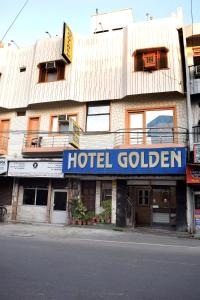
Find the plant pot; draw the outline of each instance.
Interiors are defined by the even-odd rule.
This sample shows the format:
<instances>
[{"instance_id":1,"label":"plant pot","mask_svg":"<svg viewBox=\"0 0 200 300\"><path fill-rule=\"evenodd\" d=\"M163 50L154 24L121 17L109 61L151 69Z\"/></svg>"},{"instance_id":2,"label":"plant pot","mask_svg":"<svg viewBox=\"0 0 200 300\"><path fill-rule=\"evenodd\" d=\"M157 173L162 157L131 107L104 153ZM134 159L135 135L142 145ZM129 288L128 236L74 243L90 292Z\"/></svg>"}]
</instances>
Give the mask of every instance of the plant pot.
<instances>
[{"instance_id":1,"label":"plant pot","mask_svg":"<svg viewBox=\"0 0 200 300\"><path fill-rule=\"evenodd\" d=\"M82 225L82 220L78 220L78 225Z\"/></svg>"}]
</instances>

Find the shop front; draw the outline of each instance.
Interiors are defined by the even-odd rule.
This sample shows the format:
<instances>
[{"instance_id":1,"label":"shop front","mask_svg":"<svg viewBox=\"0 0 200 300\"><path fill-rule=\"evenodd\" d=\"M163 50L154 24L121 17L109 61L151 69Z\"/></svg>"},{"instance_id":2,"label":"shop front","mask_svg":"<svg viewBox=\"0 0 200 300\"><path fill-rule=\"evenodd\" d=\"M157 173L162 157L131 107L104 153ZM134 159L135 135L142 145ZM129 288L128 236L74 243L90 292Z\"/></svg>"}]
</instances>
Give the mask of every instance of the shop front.
<instances>
[{"instance_id":1,"label":"shop front","mask_svg":"<svg viewBox=\"0 0 200 300\"><path fill-rule=\"evenodd\" d=\"M63 173L67 176L79 176L83 192L81 196L83 202L87 204L87 208L92 210L98 213L99 208L97 199L102 198L103 193L103 188L97 189L98 185L102 186L101 182L111 182L109 193L109 197L112 202L112 223L118 226L169 226L182 229L186 227L186 195L185 180L186 158L186 149L181 147L175 148L147 149L97 150L66 150L64 154L63 165ZM85 179L89 177L90 181Z\"/></svg>"},{"instance_id":2,"label":"shop front","mask_svg":"<svg viewBox=\"0 0 200 300\"><path fill-rule=\"evenodd\" d=\"M14 177L15 184L14 184L12 204L12 217L13 221L26 222L39 222L43 223L66 224L68 220L68 192L69 184L68 180L64 178L62 171L62 161L46 161L30 160L28 161L13 161L9 162L8 175Z\"/></svg>"},{"instance_id":3,"label":"shop front","mask_svg":"<svg viewBox=\"0 0 200 300\"><path fill-rule=\"evenodd\" d=\"M192 216L192 223L191 227L192 229L191 231L195 232L200 233L200 165L196 163L192 163L194 164L188 164L187 167L186 177L187 179L187 184L189 188L190 192L190 212Z\"/></svg>"}]
</instances>

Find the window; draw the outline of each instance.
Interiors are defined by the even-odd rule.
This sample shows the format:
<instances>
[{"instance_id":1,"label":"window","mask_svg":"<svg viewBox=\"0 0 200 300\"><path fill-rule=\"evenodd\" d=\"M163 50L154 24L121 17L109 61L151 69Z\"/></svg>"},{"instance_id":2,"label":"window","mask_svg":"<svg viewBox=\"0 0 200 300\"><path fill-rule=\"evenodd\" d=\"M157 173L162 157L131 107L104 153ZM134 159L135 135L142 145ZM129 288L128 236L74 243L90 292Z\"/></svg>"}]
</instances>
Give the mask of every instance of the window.
<instances>
[{"instance_id":1,"label":"window","mask_svg":"<svg viewBox=\"0 0 200 300\"><path fill-rule=\"evenodd\" d=\"M164 47L160 48L158 48L144 49L137 50L133 53L134 59L134 70L137 71L141 71L156 70L168 68L168 64L167 55L168 49Z\"/></svg>"},{"instance_id":2,"label":"window","mask_svg":"<svg viewBox=\"0 0 200 300\"><path fill-rule=\"evenodd\" d=\"M136 112L128 112L129 124L130 131L129 138L130 144L144 144L142 143L151 144L174 143L174 136L173 132L174 124L174 109L158 109L156 110L152 110Z\"/></svg>"},{"instance_id":3,"label":"window","mask_svg":"<svg viewBox=\"0 0 200 300\"><path fill-rule=\"evenodd\" d=\"M102 203L103 202L109 200L113 199L112 198L112 181L101 181L101 205Z\"/></svg>"},{"instance_id":4,"label":"window","mask_svg":"<svg viewBox=\"0 0 200 300\"><path fill-rule=\"evenodd\" d=\"M47 204L48 191L47 189L39 188L24 188L23 200L23 204L25 205L29 205L46 206Z\"/></svg>"},{"instance_id":5,"label":"window","mask_svg":"<svg viewBox=\"0 0 200 300\"><path fill-rule=\"evenodd\" d=\"M57 115L51 116L51 124L50 129L52 132L56 132L63 133L69 131L69 120L70 118L77 122L77 114L70 114L68 115L62 115L62 118L59 118L59 115Z\"/></svg>"},{"instance_id":6,"label":"window","mask_svg":"<svg viewBox=\"0 0 200 300\"><path fill-rule=\"evenodd\" d=\"M65 62L61 60L57 61L55 61L43 63L39 64L39 81L40 83L45 82L51 82L59 80L63 80L65 76Z\"/></svg>"},{"instance_id":7,"label":"window","mask_svg":"<svg viewBox=\"0 0 200 300\"><path fill-rule=\"evenodd\" d=\"M17 117L24 116L26 116L26 111L19 111L15 114L17 114Z\"/></svg>"},{"instance_id":8,"label":"window","mask_svg":"<svg viewBox=\"0 0 200 300\"><path fill-rule=\"evenodd\" d=\"M20 67L20 72L25 72L26 71L26 67Z\"/></svg>"},{"instance_id":9,"label":"window","mask_svg":"<svg viewBox=\"0 0 200 300\"><path fill-rule=\"evenodd\" d=\"M149 190L141 189L142 190L138 190L138 205L141 206L148 206L149 204L149 197L150 199L149 194L150 193Z\"/></svg>"},{"instance_id":10,"label":"window","mask_svg":"<svg viewBox=\"0 0 200 300\"><path fill-rule=\"evenodd\" d=\"M10 120L8 119L4 119L0 120L0 147L1 149L6 151L8 147L9 130L10 124Z\"/></svg>"},{"instance_id":11,"label":"window","mask_svg":"<svg viewBox=\"0 0 200 300\"><path fill-rule=\"evenodd\" d=\"M90 104L89 106L88 104L87 115L87 126L86 130L89 131L109 131L110 127L110 105L108 104L98 105Z\"/></svg>"}]
</instances>

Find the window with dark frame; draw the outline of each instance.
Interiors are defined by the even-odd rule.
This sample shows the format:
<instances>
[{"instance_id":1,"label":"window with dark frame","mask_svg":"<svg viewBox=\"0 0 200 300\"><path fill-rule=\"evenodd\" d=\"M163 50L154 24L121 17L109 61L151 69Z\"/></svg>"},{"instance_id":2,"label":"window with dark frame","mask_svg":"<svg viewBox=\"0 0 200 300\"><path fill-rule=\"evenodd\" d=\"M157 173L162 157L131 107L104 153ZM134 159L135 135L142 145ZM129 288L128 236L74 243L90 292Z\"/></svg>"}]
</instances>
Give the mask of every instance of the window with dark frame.
<instances>
[{"instance_id":1,"label":"window with dark frame","mask_svg":"<svg viewBox=\"0 0 200 300\"><path fill-rule=\"evenodd\" d=\"M149 190L141 189L142 190L138 190L138 205L141 206L149 206L149 198L150 198L149 196L150 192Z\"/></svg>"},{"instance_id":2,"label":"window with dark frame","mask_svg":"<svg viewBox=\"0 0 200 300\"><path fill-rule=\"evenodd\" d=\"M112 181L101 181L101 205L102 203L103 202L109 200L113 199L112 198Z\"/></svg>"},{"instance_id":3,"label":"window with dark frame","mask_svg":"<svg viewBox=\"0 0 200 300\"><path fill-rule=\"evenodd\" d=\"M137 71L148 71L164 69L168 68L168 56L167 58L168 49L164 47L160 47L162 48L141 49L136 50L133 54L134 58L134 70Z\"/></svg>"},{"instance_id":4,"label":"window with dark frame","mask_svg":"<svg viewBox=\"0 0 200 300\"><path fill-rule=\"evenodd\" d=\"M25 72L26 71L26 67L20 67L20 72Z\"/></svg>"},{"instance_id":5,"label":"window with dark frame","mask_svg":"<svg viewBox=\"0 0 200 300\"><path fill-rule=\"evenodd\" d=\"M110 104L89 104L87 108L87 120L86 131L94 132L97 131L109 131L110 129Z\"/></svg>"},{"instance_id":6,"label":"window with dark frame","mask_svg":"<svg viewBox=\"0 0 200 300\"><path fill-rule=\"evenodd\" d=\"M69 131L69 119L73 119L76 123L77 121L77 114L70 114L66 115L66 120L64 120L60 121L59 119L59 115L57 115L51 116L50 130L53 132L63 133Z\"/></svg>"},{"instance_id":7,"label":"window with dark frame","mask_svg":"<svg viewBox=\"0 0 200 300\"><path fill-rule=\"evenodd\" d=\"M48 189L40 188L24 188L23 199L23 205L32 205L41 206L45 206L47 205Z\"/></svg>"},{"instance_id":8,"label":"window with dark frame","mask_svg":"<svg viewBox=\"0 0 200 300\"><path fill-rule=\"evenodd\" d=\"M49 63L47 62L39 64L39 83L50 82L57 81L65 79L65 62L61 60L57 60L59 61L49 62Z\"/></svg>"}]
</instances>

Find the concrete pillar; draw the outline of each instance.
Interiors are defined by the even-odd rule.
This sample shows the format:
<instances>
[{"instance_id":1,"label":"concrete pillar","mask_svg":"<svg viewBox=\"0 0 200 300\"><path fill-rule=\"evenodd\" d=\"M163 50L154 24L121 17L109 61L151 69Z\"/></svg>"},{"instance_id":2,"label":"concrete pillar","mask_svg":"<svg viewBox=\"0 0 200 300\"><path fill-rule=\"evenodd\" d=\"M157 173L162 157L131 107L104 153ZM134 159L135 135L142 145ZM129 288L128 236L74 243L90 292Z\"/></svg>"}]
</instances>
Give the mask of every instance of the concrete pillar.
<instances>
[{"instance_id":1,"label":"concrete pillar","mask_svg":"<svg viewBox=\"0 0 200 300\"><path fill-rule=\"evenodd\" d=\"M111 213L111 222L112 224L116 224L116 211L117 195L117 185L116 180L113 180L112 183L112 198Z\"/></svg>"},{"instance_id":2,"label":"concrete pillar","mask_svg":"<svg viewBox=\"0 0 200 300\"><path fill-rule=\"evenodd\" d=\"M193 233L194 231L194 222L193 217L194 209L194 205L193 194L190 186L188 184L187 187L187 225L188 231L189 233Z\"/></svg>"},{"instance_id":3,"label":"concrete pillar","mask_svg":"<svg viewBox=\"0 0 200 300\"><path fill-rule=\"evenodd\" d=\"M95 214L98 214L102 212L101 205L100 206L101 194L101 181L96 181L96 190L95 205Z\"/></svg>"},{"instance_id":4,"label":"concrete pillar","mask_svg":"<svg viewBox=\"0 0 200 300\"><path fill-rule=\"evenodd\" d=\"M117 200L116 217L116 226L121 227L125 227L126 225L126 212L127 194L127 187L126 180L117 180Z\"/></svg>"},{"instance_id":5,"label":"concrete pillar","mask_svg":"<svg viewBox=\"0 0 200 300\"><path fill-rule=\"evenodd\" d=\"M12 199L12 212L11 219L14 223L16 221L17 217L17 211L18 201L19 187L18 178L14 178L13 183Z\"/></svg>"},{"instance_id":6,"label":"concrete pillar","mask_svg":"<svg viewBox=\"0 0 200 300\"><path fill-rule=\"evenodd\" d=\"M51 203L52 189L52 181L53 180L49 179L48 188L47 204L47 222L50 223L51 223L51 205L52 207Z\"/></svg>"}]
</instances>

